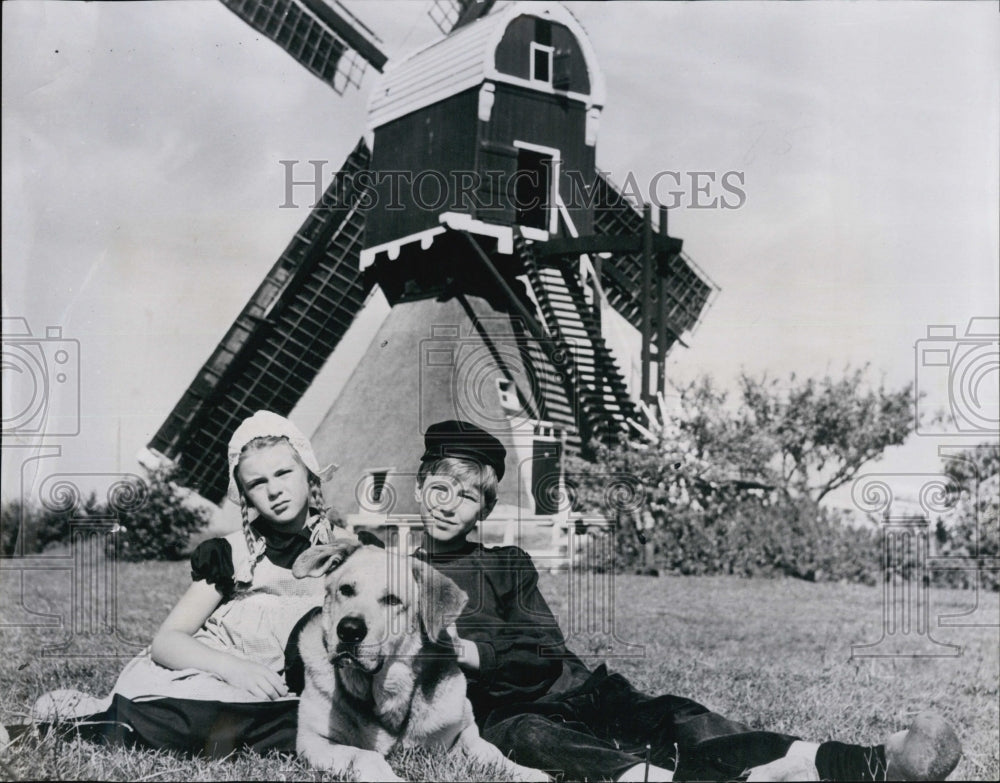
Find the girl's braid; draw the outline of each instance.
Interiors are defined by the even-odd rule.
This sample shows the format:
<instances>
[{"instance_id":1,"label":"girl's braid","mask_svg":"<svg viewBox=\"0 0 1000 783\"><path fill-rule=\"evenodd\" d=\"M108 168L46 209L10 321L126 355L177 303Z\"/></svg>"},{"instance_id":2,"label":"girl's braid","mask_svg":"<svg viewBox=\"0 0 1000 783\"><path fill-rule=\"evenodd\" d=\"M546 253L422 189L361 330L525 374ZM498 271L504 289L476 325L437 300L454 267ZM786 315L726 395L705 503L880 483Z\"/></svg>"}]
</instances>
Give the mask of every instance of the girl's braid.
<instances>
[{"instance_id":1,"label":"girl's braid","mask_svg":"<svg viewBox=\"0 0 1000 783\"><path fill-rule=\"evenodd\" d=\"M240 498L240 504L242 520L242 527L249 554L250 583L252 580L256 565L266 552L266 546L263 540L253 529L250 523L248 505L245 497L241 491Z\"/></svg>"},{"instance_id":2,"label":"girl's braid","mask_svg":"<svg viewBox=\"0 0 1000 783\"><path fill-rule=\"evenodd\" d=\"M344 522L338 518L332 518L331 509L327 506L322 489L321 480L316 476L310 473L309 480L310 486L309 507L314 513L307 522L311 532L310 539L313 544L322 543L329 543L333 538L332 525L344 527Z\"/></svg>"},{"instance_id":3,"label":"girl's braid","mask_svg":"<svg viewBox=\"0 0 1000 783\"><path fill-rule=\"evenodd\" d=\"M310 488L309 507L317 512L321 517L326 518L328 510L319 480L310 473L309 480Z\"/></svg>"}]
</instances>

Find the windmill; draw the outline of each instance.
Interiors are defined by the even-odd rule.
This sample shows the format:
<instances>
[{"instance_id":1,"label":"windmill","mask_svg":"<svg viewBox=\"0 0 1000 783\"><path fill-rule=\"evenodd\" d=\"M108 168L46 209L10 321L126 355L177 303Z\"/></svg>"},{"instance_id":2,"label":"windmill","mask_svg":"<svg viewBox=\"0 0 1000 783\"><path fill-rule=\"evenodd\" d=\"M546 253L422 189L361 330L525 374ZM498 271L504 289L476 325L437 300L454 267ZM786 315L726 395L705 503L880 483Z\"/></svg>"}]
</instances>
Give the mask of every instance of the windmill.
<instances>
[{"instance_id":1,"label":"windmill","mask_svg":"<svg viewBox=\"0 0 1000 783\"><path fill-rule=\"evenodd\" d=\"M343 466L327 490L342 513L412 511L412 470L426 425L444 418L465 418L494 432L508 447L508 474L519 478L502 484L500 501L539 514L551 513L551 492L564 454L588 454L593 443L619 437L639 400L651 400L664 385L667 352L696 326L716 288L667 232L665 209L655 231L651 208L634 206L596 166L595 147L604 94L604 81L585 30L559 3L434 2L430 12L443 37L388 64L372 32L338 3L324 0L222 0L231 10L282 47L338 92L358 83L367 64L384 73L369 100L367 137L363 135L312 211L148 445L150 449L179 464L190 486L217 503L227 488L225 445L240 420L261 408L289 415L378 286L392 309L312 437L319 458ZM612 308L641 334L641 381L631 390L603 334L602 316Z\"/></svg>"}]
</instances>

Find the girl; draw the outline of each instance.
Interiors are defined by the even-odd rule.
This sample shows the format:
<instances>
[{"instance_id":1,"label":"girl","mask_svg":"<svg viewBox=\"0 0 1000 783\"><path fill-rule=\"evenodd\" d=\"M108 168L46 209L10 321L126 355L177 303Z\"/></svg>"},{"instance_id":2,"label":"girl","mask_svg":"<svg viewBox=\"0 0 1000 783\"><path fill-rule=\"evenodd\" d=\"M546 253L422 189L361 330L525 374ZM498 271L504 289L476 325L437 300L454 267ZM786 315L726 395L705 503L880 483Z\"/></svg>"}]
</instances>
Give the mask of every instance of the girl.
<instances>
[{"instance_id":1,"label":"girl","mask_svg":"<svg viewBox=\"0 0 1000 783\"><path fill-rule=\"evenodd\" d=\"M244 421L233 434L228 447L229 498L240 505L243 523L240 531L199 544L191 559L193 583L160 626L149 648L130 662L120 674L111 696L103 703L74 691L56 691L40 698L33 710L36 720L80 719L99 729L88 732L94 739L135 743L220 757L243 745L259 750L294 750L297 698L289 693L283 678L285 645L296 620L323 601L323 578L295 579L290 568L296 557L313 543L328 543L335 537L324 508L321 482L332 470L321 471L309 442L292 422L276 414L262 410Z\"/></svg>"}]
</instances>

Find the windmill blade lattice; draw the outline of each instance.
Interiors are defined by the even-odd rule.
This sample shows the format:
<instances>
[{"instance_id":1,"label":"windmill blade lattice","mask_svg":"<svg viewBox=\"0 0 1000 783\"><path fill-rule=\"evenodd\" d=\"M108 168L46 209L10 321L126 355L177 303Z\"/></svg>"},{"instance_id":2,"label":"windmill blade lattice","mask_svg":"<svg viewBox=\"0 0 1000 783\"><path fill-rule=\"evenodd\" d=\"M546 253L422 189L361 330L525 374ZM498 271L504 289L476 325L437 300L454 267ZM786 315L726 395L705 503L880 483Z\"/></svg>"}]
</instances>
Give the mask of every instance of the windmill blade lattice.
<instances>
[{"instance_id":1,"label":"windmill blade lattice","mask_svg":"<svg viewBox=\"0 0 1000 783\"><path fill-rule=\"evenodd\" d=\"M664 313L667 338L666 353L683 332L693 330L703 318L718 288L708 277L686 254L680 253L666 259L661 270L666 276L664 307L661 311L659 302L654 303L653 314ZM609 301L622 316L638 329L641 328L641 302L640 298L642 266L640 254L635 253L614 254L602 264L601 281ZM596 234L616 236L636 235L642 231L643 216L605 174L597 172L597 194L594 215L594 230ZM654 314L654 322L660 316Z\"/></svg>"},{"instance_id":2,"label":"windmill blade lattice","mask_svg":"<svg viewBox=\"0 0 1000 783\"><path fill-rule=\"evenodd\" d=\"M435 0L428 10L429 16L442 33L447 34L454 29L477 19L487 14L494 4L496 0Z\"/></svg>"},{"instance_id":3,"label":"windmill blade lattice","mask_svg":"<svg viewBox=\"0 0 1000 783\"><path fill-rule=\"evenodd\" d=\"M357 268L364 226L364 212L358 208L354 182L359 173L367 170L371 154L362 139L295 236L149 444L151 448L179 463L189 485L210 500L220 503L228 487L226 444L241 420L262 408L288 415L298 402L359 312L372 285Z\"/></svg>"},{"instance_id":4,"label":"windmill blade lattice","mask_svg":"<svg viewBox=\"0 0 1000 783\"><path fill-rule=\"evenodd\" d=\"M220 0L223 4L251 26L279 45L308 70L342 95L347 86L359 87L368 62L381 71L387 59L374 42L375 36L357 19L339 4L335 6L322 0Z\"/></svg>"}]
</instances>

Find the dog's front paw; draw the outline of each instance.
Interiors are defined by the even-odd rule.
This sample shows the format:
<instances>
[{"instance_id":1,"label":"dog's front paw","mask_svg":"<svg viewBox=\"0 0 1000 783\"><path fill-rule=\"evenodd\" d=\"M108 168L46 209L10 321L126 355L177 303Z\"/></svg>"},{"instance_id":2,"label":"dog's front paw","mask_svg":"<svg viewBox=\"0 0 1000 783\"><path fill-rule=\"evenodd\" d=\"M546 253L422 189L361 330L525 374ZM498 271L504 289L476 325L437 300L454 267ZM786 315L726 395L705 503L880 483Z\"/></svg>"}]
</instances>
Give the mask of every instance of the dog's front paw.
<instances>
[{"instance_id":1,"label":"dog's front paw","mask_svg":"<svg viewBox=\"0 0 1000 783\"><path fill-rule=\"evenodd\" d=\"M517 781L521 781L524 783L549 783L552 779L547 773L541 770L514 764L514 769L510 770L512 777Z\"/></svg>"},{"instance_id":2,"label":"dog's front paw","mask_svg":"<svg viewBox=\"0 0 1000 783\"><path fill-rule=\"evenodd\" d=\"M388 781L392 783L405 781L395 773L384 757L374 751L367 751L358 749L350 763L350 771L355 779L364 783L377 783L381 781Z\"/></svg>"}]
</instances>

